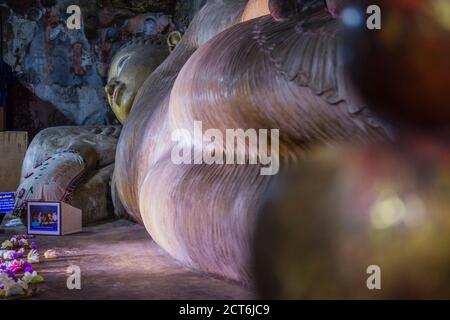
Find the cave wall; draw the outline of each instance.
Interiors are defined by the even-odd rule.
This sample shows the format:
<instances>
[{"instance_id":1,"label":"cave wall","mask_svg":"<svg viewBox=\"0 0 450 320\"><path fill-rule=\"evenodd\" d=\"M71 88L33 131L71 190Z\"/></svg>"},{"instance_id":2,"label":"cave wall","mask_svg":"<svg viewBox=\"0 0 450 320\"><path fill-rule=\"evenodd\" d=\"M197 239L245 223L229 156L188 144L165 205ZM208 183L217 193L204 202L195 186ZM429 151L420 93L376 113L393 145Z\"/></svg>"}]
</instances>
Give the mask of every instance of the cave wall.
<instances>
[{"instance_id":1,"label":"cave wall","mask_svg":"<svg viewBox=\"0 0 450 320\"><path fill-rule=\"evenodd\" d=\"M104 88L110 63L114 55L123 44L134 37L159 33L166 34L175 30L184 31L192 18L206 0L179 1L171 0L0 0L3 31L3 61L7 63L13 76L8 92L8 129L28 131L32 136L44 128L59 125L99 125L112 123L116 121L105 99ZM68 16L67 7L74 4L79 5L82 11L82 30L68 30L66 24Z\"/></svg>"}]
</instances>

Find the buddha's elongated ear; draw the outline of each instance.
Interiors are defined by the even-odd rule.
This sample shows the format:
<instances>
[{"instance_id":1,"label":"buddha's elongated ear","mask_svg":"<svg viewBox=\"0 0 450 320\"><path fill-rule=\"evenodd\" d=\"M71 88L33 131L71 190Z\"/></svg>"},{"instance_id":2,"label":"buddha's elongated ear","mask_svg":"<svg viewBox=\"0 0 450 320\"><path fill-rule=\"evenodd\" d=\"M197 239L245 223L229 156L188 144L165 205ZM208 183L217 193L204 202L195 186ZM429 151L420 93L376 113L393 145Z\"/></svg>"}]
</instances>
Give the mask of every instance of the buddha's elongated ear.
<instances>
[{"instance_id":1,"label":"buddha's elongated ear","mask_svg":"<svg viewBox=\"0 0 450 320\"><path fill-rule=\"evenodd\" d=\"M172 31L167 37L167 42L170 51L173 51L180 41L181 41L182 37L182 36L181 32L177 31Z\"/></svg>"}]
</instances>

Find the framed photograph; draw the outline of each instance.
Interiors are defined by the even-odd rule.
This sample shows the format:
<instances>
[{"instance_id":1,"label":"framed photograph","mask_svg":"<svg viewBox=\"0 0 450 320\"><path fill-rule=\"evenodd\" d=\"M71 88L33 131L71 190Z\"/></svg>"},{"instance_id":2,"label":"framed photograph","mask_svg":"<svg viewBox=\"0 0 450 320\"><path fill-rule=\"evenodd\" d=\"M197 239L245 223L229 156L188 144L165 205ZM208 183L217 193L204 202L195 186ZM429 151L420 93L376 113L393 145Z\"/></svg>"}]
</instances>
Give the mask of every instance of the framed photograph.
<instances>
[{"instance_id":1,"label":"framed photograph","mask_svg":"<svg viewBox=\"0 0 450 320\"><path fill-rule=\"evenodd\" d=\"M29 234L38 235L54 235L58 236L62 234L61 229L61 203L57 202L33 202L31 201L27 203L28 231Z\"/></svg>"}]
</instances>

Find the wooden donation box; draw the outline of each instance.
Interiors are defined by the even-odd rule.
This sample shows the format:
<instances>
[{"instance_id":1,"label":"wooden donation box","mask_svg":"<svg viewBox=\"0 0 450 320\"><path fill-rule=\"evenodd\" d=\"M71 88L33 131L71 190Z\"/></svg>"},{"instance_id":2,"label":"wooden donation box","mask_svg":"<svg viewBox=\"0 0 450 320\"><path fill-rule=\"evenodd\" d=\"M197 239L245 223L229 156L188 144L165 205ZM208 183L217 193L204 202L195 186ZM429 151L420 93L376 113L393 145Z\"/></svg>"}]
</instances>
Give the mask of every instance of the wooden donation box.
<instances>
[{"instance_id":1,"label":"wooden donation box","mask_svg":"<svg viewBox=\"0 0 450 320\"><path fill-rule=\"evenodd\" d=\"M69 205L67 203L55 201L29 201L27 204L27 214L28 234L33 235L45 235L62 236L82 232L82 211Z\"/></svg>"},{"instance_id":2,"label":"wooden donation box","mask_svg":"<svg viewBox=\"0 0 450 320\"><path fill-rule=\"evenodd\" d=\"M1 157L0 164L0 192L15 192L19 186L23 161L28 147L28 136L27 132L0 132L0 153Z\"/></svg>"}]
</instances>

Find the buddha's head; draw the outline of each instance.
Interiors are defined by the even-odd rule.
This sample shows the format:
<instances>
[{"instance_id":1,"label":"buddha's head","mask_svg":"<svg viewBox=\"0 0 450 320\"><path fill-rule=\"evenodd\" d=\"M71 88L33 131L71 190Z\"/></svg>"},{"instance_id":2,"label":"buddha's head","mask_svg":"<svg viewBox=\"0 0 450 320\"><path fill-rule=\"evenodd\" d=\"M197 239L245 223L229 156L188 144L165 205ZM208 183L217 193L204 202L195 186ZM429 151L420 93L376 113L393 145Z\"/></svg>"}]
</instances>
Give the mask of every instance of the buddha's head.
<instances>
[{"instance_id":1,"label":"buddha's head","mask_svg":"<svg viewBox=\"0 0 450 320\"><path fill-rule=\"evenodd\" d=\"M124 124L131 110L134 100L139 89L147 78L168 56L170 51L166 36L160 35L154 35L136 39L131 41L119 50L119 51L114 57L110 67L108 78L108 82L105 88L106 94L110 105L113 111L120 122Z\"/></svg>"}]
</instances>

